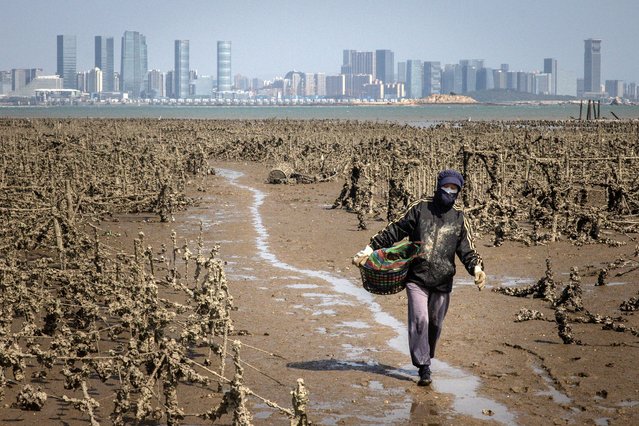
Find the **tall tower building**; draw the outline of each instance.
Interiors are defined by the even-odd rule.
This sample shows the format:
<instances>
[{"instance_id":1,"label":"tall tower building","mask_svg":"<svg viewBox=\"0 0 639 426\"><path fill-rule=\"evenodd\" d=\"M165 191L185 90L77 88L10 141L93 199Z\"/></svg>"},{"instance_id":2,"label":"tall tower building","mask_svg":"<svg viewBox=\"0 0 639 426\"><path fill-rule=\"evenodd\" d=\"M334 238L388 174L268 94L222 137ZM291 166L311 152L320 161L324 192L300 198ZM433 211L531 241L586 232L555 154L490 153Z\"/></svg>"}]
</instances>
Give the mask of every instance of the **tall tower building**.
<instances>
[{"instance_id":1,"label":"tall tower building","mask_svg":"<svg viewBox=\"0 0 639 426\"><path fill-rule=\"evenodd\" d=\"M406 97L413 99L422 98L423 66L422 61L418 60L406 60Z\"/></svg>"},{"instance_id":2,"label":"tall tower building","mask_svg":"<svg viewBox=\"0 0 639 426\"><path fill-rule=\"evenodd\" d=\"M138 98L144 88L144 82L148 71L147 52L146 37L138 32L130 31L125 31L122 39L120 84L122 92L127 92L131 98Z\"/></svg>"},{"instance_id":3,"label":"tall tower building","mask_svg":"<svg viewBox=\"0 0 639 426\"><path fill-rule=\"evenodd\" d=\"M584 66L584 92L597 93L601 92L601 40L595 39L585 39Z\"/></svg>"},{"instance_id":4,"label":"tall tower building","mask_svg":"<svg viewBox=\"0 0 639 426\"><path fill-rule=\"evenodd\" d=\"M102 88L104 92L114 92L114 41L113 37L95 36L95 67L99 68L102 72L102 79L103 77Z\"/></svg>"},{"instance_id":5,"label":"tall tower building","mask_svg":"<svg viewBox=\"0 0 639 426\"><path fill-rule=\"evenodd\" d=\"M174 92L175 98L185 98L189 97L189 84L190 80L189 67L189 40L175 40L174 72L174 77L175 81L174 86Z\"/></svg>"},{"instance_id":6,"label":"tall tower building","mask_svg":"<svg viewBox=\"0 0 639 426\"><path fill-rule=\"evenodd\" d=\"M398 62L397 82L405 83L406 81L406 62Z\"/></svg>"},{"instance_id":7,"label":"tall tower building","mask_svg":"<svg viewBox=\"0 0 639 426\"><path fill-rule=\"evenodd\" d=\"M323 97L326 96L327 91L326 86L326 75L323 73L318 73L316 74L315 75L315 84L316 92L317 96Z\"/></svg>"},{"instance_id":8,"label":"tall tower building","mask_svg":"<svg viewBox=\"0 0 639 426\"><path fill-rule=\"evenodd\" d=\"M165 96L171 98L175 98L175 94L174 85L175 81L174 74L175 74L173 70L171 70L166 73L165 80Z\"/></svg>"},{"instance_id":9,"label":"tall tower building","mask_svg":"<svg viewBox=\"0 0 639 426\"><path fill-rule=\"evenodd\" d=\"M395 81L394 74L394 52L390 50L376 50L375 54L376 58L376 78L383 81L385 83L391 83Z\"/></svg>"},{"instance_id":10,"label":"tall tower building","mask_svg":"<svg viewBox=\"0 0 639 426\"><path fill-rule=\"evenodd\" d=\"M63 78L63 88L68 89L76 89L76 72L77 52L76 35L57 35L57 74Z\"/></svg>"},{"instance_id":11,"label":"tall tower building","mask_svg":"<svg viewBox=\"0 0 639 426\"><path fill-rule=\"evenodd\" d=\"M544 58L544 74L550 74L551 87L549 93L553 95L557 95L557 83L558 79L557 74L557 60L553 58Z\"/></svg>"},{"instance_id":12,"label":"tall tower building","mask_svg":"<svg viewBox=\"0 0 639 426\"><path fill-rule=\"evenodd\" d=\"M218 92L226 92L231 91L232 80L231 73L231 41L217 41L217 88Z\"/></svg>"},{"instance_id":13,"label":"tall tower building","mask_svg":"<svg viewBox=\"0 0 639 426\"><path fill-rule=\"evenodd\" d=\"M99 93L103 91L103 74L102 70L97 67L88 72L86 78L86 88L88 93Z\"/></svg>"},{"instance_id":14,"label":"tall tower building","mask_svg":"<svg viewBox=\"0 0 639 426\"><path fill-rule=\"evenodd\" d=\"M146 92L150 98L160 98L164 97L165 89L165 75L160 71L155 69L148 72Z\"/></svg>"},{"instance_id":15,"label":"tall tower building","mask_svg":"<svg viewBox=\"0 0 639 426\"><path fill-rule=\"evenodd\" d=\"M362 52L354 50L343 50L343 57L342 74L350 74L355 75L364 74L368 74L372 75L373 80L376 79L376 56L375 52Z\"/></svg>"},{"instance_id":16,"label":"tall tower building","mask_svg":"<svg viewBox=\"0 0 639 426\"><path fill-rule=\"evenodd\" d=\"M432 94L441 94L441 66L440 62L429 61L423 63L423 96L428 96Z\"/></svg>"}]
</instances>

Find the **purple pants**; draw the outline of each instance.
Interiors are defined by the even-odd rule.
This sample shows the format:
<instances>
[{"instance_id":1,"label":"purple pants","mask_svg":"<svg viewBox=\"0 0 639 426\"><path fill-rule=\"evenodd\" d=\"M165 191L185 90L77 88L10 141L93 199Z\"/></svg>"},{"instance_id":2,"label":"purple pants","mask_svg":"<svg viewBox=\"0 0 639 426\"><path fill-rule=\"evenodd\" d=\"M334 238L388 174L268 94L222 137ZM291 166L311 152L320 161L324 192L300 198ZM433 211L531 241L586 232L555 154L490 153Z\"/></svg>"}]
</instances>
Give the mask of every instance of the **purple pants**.
<instances>
[{"instance_id":1,"label":"purple pants","mask_svg":"<svg viewBox=\"0 0 639 426\"><path fill-rule=\"evenodd\" d=\"M437 341L441 333L444 319L448 309L450 297L450 293L446 293L434 291L421 287L414 283L408 282L406 286L408 298L408 327L409 347L413 365L417 367L424 366L429 366L434 355Z\"/></svg>"}]
</instances>

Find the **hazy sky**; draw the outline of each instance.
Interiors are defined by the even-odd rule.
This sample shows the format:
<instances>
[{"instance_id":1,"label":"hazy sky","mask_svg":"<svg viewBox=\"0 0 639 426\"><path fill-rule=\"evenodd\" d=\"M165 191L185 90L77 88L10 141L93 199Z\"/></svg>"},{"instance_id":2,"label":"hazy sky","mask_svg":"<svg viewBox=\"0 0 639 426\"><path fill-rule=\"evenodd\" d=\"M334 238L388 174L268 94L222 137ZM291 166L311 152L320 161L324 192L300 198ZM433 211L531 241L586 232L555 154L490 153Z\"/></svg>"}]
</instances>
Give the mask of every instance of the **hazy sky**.
<instances>
[{"instance_id":1,"label":"hazy sky","mask_svg":"<svg viewBox=\"0 0 639 426\"><path fill-rule=\"evenodd\" d=\"M167 71L173 68L173 46L176 39L190 39L190 67L205 75L216 75L216 40L232 40L232 73L268 79L294 69L306 72L339 73L343 49L365 50L390 49L395 52L395 60L417 59L455 63L464 58L486 59L486 66L497 67L502 63L509 63L511 70L532 71L542 69L544 56L558 59L560 78L572 80L583 73L583 39L602 38L602 79L619 79L639 82L639 0L313 0L229 0L225 1L209 0L100 0L1 0L0 8L0 71L15 68L41 68L50 75L56 72L56 34L77 35L78 70L88 70L94 66L94 35L113 36L115 41L115 69L120 67L120 41L124 30L140 31L147 39L149 68Z\"/></svg>"}]
</instances>

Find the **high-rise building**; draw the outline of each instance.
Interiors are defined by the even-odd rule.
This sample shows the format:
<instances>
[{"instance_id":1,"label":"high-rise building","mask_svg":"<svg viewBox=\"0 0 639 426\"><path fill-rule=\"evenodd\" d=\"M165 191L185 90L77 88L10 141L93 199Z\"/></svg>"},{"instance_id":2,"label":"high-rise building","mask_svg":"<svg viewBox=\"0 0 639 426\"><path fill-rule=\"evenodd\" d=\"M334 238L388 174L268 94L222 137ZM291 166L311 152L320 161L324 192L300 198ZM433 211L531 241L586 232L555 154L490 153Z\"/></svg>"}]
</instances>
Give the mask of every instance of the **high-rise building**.
<instances>
[{"instance_id":1,"label":"high-rise building","mask_svg":"<svg viewBox=\"0 0 639 426\"><path fill-rule=\"evenodd\" d=\"M315 76L315 84L316 92L317 96L323 97L326 96L327 92L326 83L326 75L323 73L316 73Z\"/></svg>"},{"instance_id":2,"label":"high-rise building","mask_svg":"<svg viewBox=\"0 0 639 426\"><path fill-rule=\"evenodd\" d=\"M304 86L304 96L309 97L314 96L316 95L315 76L313 73L305 73L303 74Z\"/></svg>"},{"instance_id":3,"label":"high-rise building","mask_svg":"<svg viewBox=\"0 0 639 426\"><path fill-rule=\"evenodd\" d=\"M87 73L86 82L86 88L88 93L99 93L103 91L103 73L101 69L97 67L95 67Z\"/></svg>"},{"instance_id":4,"label":"high-rise building","mask_svg":"<svg viewBox=\"0 0 639 426\"><path fill-rule=\"evenodd\" d=\"M113 37L95 36L95 47L94 51L95 55L95 67L99 68L102 72L102 76L103 80L102 85L103 91L108 92L114 92L114 41Z\"/></svg>"},{"instance_id":5,"label":"high-rise building","mask_svg":"<svg viewBox=\"0 0 639 426\"><path fill-rule=\"evenodd\" d=\"M217 41L217 88L218 92L226 92L231 91L232 78L231 73L231 41Z\"/></svg>"},{"instance_id":6,"label":"high-rise building","mask_svg":"<svg viewBox=\"0 0 639 426\"><path fill-rule=\"evenodd\" d=\"M509 70L509 64L505 63L502 63L500 67L500 70L504 72L508 72Z\"/></svg>"},{"instance_id":7,"label":"high-rise building","mask_svg":"<svg viewBox=\"0 0 639 426\"><path fill-rule=\"evenodd\" d=\"M459 95L462 91L462 69L461 65L455 64L446 64L442 73L442 93L447 94L454 93Z\"/></svg>"},{"instance_id":8,"label":"high-rise building","mask_svg":"<svg viewBox=\"0 0 639 426\"><path fill-rule=\"evenodd\" d=\"M390 50L376 50L375 54L376 66L376 78L386 83L391 83L395 81L394 72L394 52Z\"/></svg>"},{"instance_id":9,"label":"high-rise building","mask_svg":"<svg viewBox=\"0 0 639 426\"><path fill-rule=\"evenodd\" d=\"M469 65L461 65L462 79L462 93L472 92L476 91L477 77L477 68L473 66Z\"/></svg>"},{"instance_id":10,"label":"high-rise building","mask_svg":"<svg viewBox=\"0 0 639 426\"><path fill-rule=\"evenodd\" d=\"M7 71L0 71L0 94L5 94L11 91L12 83L12 81L11 72Z\"/></svg>"},{"instance_id":11,"label":"high-rise building","mask_svg":"<svg viewBox=\"0 0 639 426\"><path fill-rule=\"evenodd\" d=\"M75 86L78 91L86 93L88 92L88 84L87 72L77 72L76 75L76 79Z\"/></svg>"},{"instance_id":12,"label":"high-rise building","mask_svg":"<svg viewBox=\"0 0 639 426\"><path fill-rule=\"evenodd\" d=\"M148 72L148 63L146 37L138 32L134 31L125 31L122 38L121 57L121 66L120 81L121 91L128 94L130 98L139 98L144 87L144 81Z\"/></svg>"},{"instance_id":13,"label":"high-rise building","mask_svg":"<svg viewBox=\"0 0 639 426\"><path fill-rule=\"evenodd\" d=\"M250 87L250 82L249 78L240 74L236 74L234 77L234 82L233 86L235 90L246 91L248 91Z\"/></svg>"},{"instance_id":14,"label":"high-rise building","mask_svg":"<svg viewBox=\"0 0 639 426\"><path fill-rule=\"evenodd\" d=\"M148 98L161 98L165 96L165 75L159 70L155 69L148 72L146 94Z\"/></svg>"},{"instance_id":15,"label":"high-rise building","mask_svg":"<svg viewBox=\"0 0 639 426\"><path fill-rule=\"evenodd\" d=\"M400 99L405 97L404 83L388 83L384 85L384 99Z\"/></svg>"},{"instance_id":16,"label":"high-rise building","mask_svg":"<svg viewBox=\"0 0 639 426\"><path fill-rule=\"evenodd\" d=\"M507 87L507 72L506 72L501 69L497 69L493 70L493 78L494 88L497 89L506 89Z\"/></svg>"},{"instance_id":17,"label":"high-rise building","mask_svg":"<svg viewBox=\"0 0 639 426\"><path fill-rule=\"evenodd\" d=\"M507 71L506 74L506 89L511 90L517 91L518 89L518 72L514 71Z\"/></svg>"},{"instance_id":18,"label":"high-rise building","mask_svg":"<svg viewBox=\"0 0 639 426\"><path fill-rule=\"evenodd\" d=\"M333 76L326 76L326 95L329 97L333 97L337 98L345 96L346 90L345 75L343 74Z\"/></svg>"},{"instance_id":19,"label":"high-rise building","mask_svg":"<svg viewBox=\"0 0 639 426\"><path fill-rule=\"evenodd\" d=\"M358 98L362 98L364 95L365 86L373 83L373 78L371 74L360 74L352 76L352 85L351 96Z\"/></svg>"},{"instance_id":20,"label":"high-rise building","mask_svg":"<svg viewBox=\"0 0 639 426\"><path fill-rule=\"evenodd\" d=\"M406 60L406 97L412 99L422 98L423 67L423 62L419 60Z\"/></svg>"},{"instance_id":21,"label":"high-rise building","mask_svg":"<svg viewBox=\"0 0 639 426\"><path fill-rule=\"evenodd\" d=\"M605 90L610 97L624 97L624 80L605 80Z\"/></svg>"},{"instance_id":22,"label":"high-rise building","mask_svg":"<svg viewBox=\"0 0 639 426\"><path fill-rule=\"evenodd\" d=\"M368 74L372 75L374 80L376 77L376 57L375 52L367 52L352 50L343 50L343 58L342 73L355 75L364 74Z\"/></svg>"},{"instance_id":23,"label":"high-rise building","mask_svg":"<svg viewBox=\"0 0 639 426\"><path fill-rule=\"evenodd\" d=\"M477 70L476 79L476 91L487 90L491 90L495 88L494 80L494 76L493 69L484 67Z\"/></svg>"},{"instance_id":24,"label":"high-rise building","mask_svg":"<svg viewBox=\"0 0 639 426\"><path fill-rule=\"evenodd\" d=\"M397 82L404 83L406 82L406 62L402 61L403 62L398 62L397 68L398 68L397 78Z\"/></svg>"},{"instance_id":25,"label":"high-rise building","mask_svg":"<svg viewBox=\"0 0 639 426\"><path fill-rule=\"evenodd\" d=\"M528 72L520 71L516 73L517 77L517 86L516 90L520 92L531 93L533 92L533 74Z\"/></svg>"},{"instance_id":26,"label":"high-rise building","mask_svg":"<svg viewBox=\"0 0 639 426\"><path fill-rule=\"evenodd\" d=\"M629 99L634 100L638 99L637 98L637 84L633 82L631 83L627 83L624 89L624 96Z\"/></svg>"},{"instance_id":27,"label":"high-rise building","mask_svg":"<svg viewBox=\"0 0 639 426\"><path fill-rule=\"evenodd\" d=\"M385 98L384 89L384 83L380 80L375 80L377 81L370 84L364 84L362 95L362 98L376 100L380 100Z\"/></svg>"},{"instance_id":28,"label":"high-rise building","mask_svg":"<svg viewBox=\"0 0 639 426\"><path fill-rule=\"evenodd\" d=\"M189 84L190 80L189 67L189 40L175 40L174 45L174 80L175 78L174 87L174 98L189 98Z\"/></svg>"},{"instance_id":29,"label":"high-rise building","mask_svg":"<svg viewBox=\"0 0 639 426\"><path fill-rule=\"evenodd\" d=\"M165 96L171 98L175 98L175 92L174 87L175 81L174 74L175 74L173 70L166 72L165 81Z\"/></svg>"},{"instance_id":30,"label":"high-rise building","mask_svg":"<svg viewBox=\"0 0 639 426\"><path fill-rule=\"evenodd\" d=\"M10 75L11 87L11 91L17 91L28 85L29 83L37 77L42 75L42 69L38 68L34 68L30 69L12 69Z\"/></svg>"},{"instance_id":31,"label":"high-rise building","mask_svg":"<svg viewBox=\"0 0 639 426\"><path fill-rule=\"evenodd\" d=\"M76 89L76 76L77 50L76 35L57 35L57 74L63 78L63 87L66 89Z\"/></svg>"},{"instance_id":32,"label":"high-rise building","mask_svg":"<svg viewBox=\"0 0 639 426\"><path fill-rule=\"evenodd\" d=\"M551 74L551 85L549 94L553 95L557 95L557 83L558 79L557 74L557 60L553 58L544 58L544 74Z\"/></svg>"},{"instance_id":33,"label":"high-rise building","mask_svg":"<svg viewBox=\"0 0 639 426\"><path fill-rule=\"evenodd\" d=\"M539 73L533 75L533 86L531 92L537 95L552 95L552 83L553 75L550 73Z\"/></svg>"},{"instance_id":34,"label":"high-rise building","mask_svg":"<svg viewBox=\"0 0 639 426\"><path fill-rule=\"evenodd\" d=\"M440 94L442 89L441 84L441 66L440 62L427 61L423 63L423 96L428 96L432 94Z\"/></svg>"},{"instance_id":35,"label":"high-rise building","mask_svg":"<svg viewBox=\"0 0 639 426\"><path fill-rule=\"evenodd\" d=\"M584 64L584 92L589 93L597 93L601 92L601 40L595 39L585 39Z\"/></svg>"}]
</instances>

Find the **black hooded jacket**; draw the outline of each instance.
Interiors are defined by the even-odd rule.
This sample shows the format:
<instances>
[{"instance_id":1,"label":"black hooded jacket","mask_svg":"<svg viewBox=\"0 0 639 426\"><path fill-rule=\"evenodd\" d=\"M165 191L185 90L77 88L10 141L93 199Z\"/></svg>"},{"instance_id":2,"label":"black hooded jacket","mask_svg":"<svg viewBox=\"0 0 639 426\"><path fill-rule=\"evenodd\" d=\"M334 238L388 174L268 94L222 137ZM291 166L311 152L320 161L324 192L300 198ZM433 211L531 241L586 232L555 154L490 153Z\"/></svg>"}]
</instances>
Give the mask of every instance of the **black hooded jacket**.
<instances>
[{"instance_id":1,"label":"black hooded jacket","mask_svg":"<svg viewBox=\"0 0 639 426\"><path fill-rule=\"evenodd\" d=\"M461 209L455 206L447 209L431 198L427 198L413 202L402 217L388 225L381 231L371 238L371 245L373 249L387 248L407 237L411 241L422 242L424 253L411 262L406 282L413 282L423 287L440 292L448 292L452 291L453 277L456 271L454 258L456 253L470 275L474 275L474 269L476 265L484 266L480 255L476 252L469 223Z\"/></svg>"}]
</instances>

